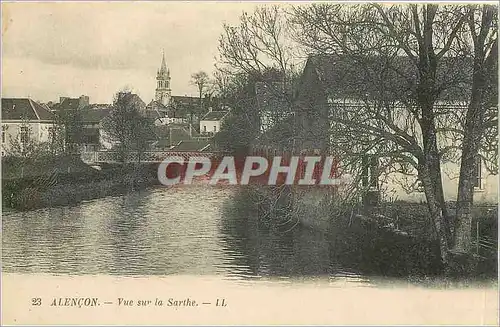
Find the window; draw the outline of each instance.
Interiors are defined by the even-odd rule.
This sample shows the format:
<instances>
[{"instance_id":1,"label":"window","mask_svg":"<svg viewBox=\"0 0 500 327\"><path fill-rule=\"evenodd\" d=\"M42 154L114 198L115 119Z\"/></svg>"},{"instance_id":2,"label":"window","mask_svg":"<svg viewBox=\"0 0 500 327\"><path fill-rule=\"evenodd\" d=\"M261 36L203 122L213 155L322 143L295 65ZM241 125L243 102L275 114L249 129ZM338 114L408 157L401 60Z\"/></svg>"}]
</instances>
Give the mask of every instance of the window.
<instances>
[{"instance_id":1,"label":"window","mask_svg":"<svg viewBox=\"0 0 500 327\"><path fill-rule=\"evenodd\" d=\"M29 128L24 126L20 128L20 140L22 144L25 144L29 142Z\"/></svg>"},{"instance_id":2,"label":"window","mask_svg":"<svg viewBox=\"0 0 500 327\"><path fill-rule=\"evenodd\" d=\"M207 132L207 127L205 124L203 127L203 132L207 133L205 132Z\"/></svg>"},{"instance_id":3,"label":"window","mask_svg":"<svg viewBox=\"0 0 500 327\"><path fill-rule=\"evenodd\" d=\"M213 127L214 133L217 131L217 126L215 126Z\"/></svg>"},{"instance_id":4,"label":"window","mask_svg":"<svg viewBox=\"0 0 500 327\"><path fill-rule=\"evenodd\" d=\"M378 189L378 157L373 155L368 155L363 157L362 162L362 184L364 187L368 187L372 189Z\"/></svg>"},{"instance_id":5,"label":"window","mask_svg":"<svg viewBox=\"0 0 500 327\"><path fill-rule=\"evenodd\" d=\"M6 143L6 126L2 126L2 144Z\"/></svg>"},{"instance_id":6,"label":"window","mask_svg":"<svg viewBox=\"0 0 500 327\"><path fill-rule=\"evenodd\" d=\"M475 160L475 167L474 180L474 184L473 184L475 189L482 189L482 181L481 162L481 158L479 155Z\"/></svg>"}]
</instances>

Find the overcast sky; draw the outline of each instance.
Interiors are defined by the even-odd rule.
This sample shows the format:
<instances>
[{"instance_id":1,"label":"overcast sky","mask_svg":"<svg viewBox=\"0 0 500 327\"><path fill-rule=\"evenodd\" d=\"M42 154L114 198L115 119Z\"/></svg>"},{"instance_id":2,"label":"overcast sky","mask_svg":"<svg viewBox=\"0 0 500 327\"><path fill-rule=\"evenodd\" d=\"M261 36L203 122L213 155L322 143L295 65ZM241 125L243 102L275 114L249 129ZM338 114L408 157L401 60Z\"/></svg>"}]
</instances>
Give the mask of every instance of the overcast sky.
<instances>
[{"instance_id":1,"label":"overcast sky","mask_svg":"<svg viewBox=\"0 0 500 327\"><path fill-rule=\"evenodd\" d=\"M257 3L146 2L38 3L2 3L2 97L29 97L42 101L56 101L61 96L76 97L83 94L89 95L92 103L110 103L115 92L125 87L133 89L147 104L154 96L156 70L160 67L162 50L164 49L167 65L171 71L171 86L173 95L196 95L196 88L189 83L191 74L201 70L211 74L217 53L218 40L224 22L237 25L242 10L252 11Z\"/></svg>"}]
</instances>

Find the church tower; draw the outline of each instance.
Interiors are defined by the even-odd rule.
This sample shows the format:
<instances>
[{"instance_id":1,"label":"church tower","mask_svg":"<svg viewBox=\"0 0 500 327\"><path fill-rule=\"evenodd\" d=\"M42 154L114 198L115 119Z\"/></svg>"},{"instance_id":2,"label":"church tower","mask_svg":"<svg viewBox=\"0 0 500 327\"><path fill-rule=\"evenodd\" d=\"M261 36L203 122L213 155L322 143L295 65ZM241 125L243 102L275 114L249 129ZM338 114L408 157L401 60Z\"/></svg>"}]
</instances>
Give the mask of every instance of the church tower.
<instances>
[{"instance_id":1,"label":"church tower","mask_svg":"<svg viewBox=\"0 0 500 327\"><path fill-rule=\"evenodd\" d=\"M166 66L164 52L163 54L162 61L160 69L158 70L156 79L157 81L157 85L155 93L155 100L161 103L166 106L170 104L171 98L170 79L170 72Z\"/></svg>"}]
</instances>

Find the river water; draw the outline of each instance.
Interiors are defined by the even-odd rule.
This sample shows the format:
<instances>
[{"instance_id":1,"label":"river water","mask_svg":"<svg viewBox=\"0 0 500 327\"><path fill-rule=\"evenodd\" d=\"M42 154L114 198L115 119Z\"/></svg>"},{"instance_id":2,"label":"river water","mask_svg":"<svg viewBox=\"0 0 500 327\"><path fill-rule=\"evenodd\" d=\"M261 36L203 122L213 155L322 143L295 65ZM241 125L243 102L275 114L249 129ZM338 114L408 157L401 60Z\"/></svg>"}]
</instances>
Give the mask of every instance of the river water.
<instances>
[{"instance_id":1,"label":"river water","mask_svg":"<svg viewBox=\"0 0 500 327\"><path fill-rule=\"evenodd\" d=\"M160 188L116 197L108 197L87 202L71 207L50 208L27 212L16 212L4 213L2 222L3 236L3 271L17 273L77 274L138 275L213 275L234 279L254 279L312 277L340 278L357 283L366 283L365 279L354 271L341 266L330 258L331 244L323 234L304 228L297 228L287 233L274 233L257 228L254 210L236 210L237 199L235 189L221 187L185 186L173 189Z\"/></svg>"}]
</instances>

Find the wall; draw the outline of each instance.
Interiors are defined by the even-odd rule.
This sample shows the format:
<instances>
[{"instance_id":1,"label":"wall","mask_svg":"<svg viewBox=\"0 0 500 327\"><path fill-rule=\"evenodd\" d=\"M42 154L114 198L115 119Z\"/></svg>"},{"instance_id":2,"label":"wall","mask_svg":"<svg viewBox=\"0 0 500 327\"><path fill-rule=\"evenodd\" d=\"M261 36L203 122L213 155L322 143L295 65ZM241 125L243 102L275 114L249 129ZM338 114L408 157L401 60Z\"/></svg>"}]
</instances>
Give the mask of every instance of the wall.
<instances>
[{"instance_id":1,"label":"wall","mask_svg":"<svg viewBox=\"0 0 500 327\"><path fill-rule=\"evenodd\" d=\"M447 160L442 162L442 172L443 188L446 201L456 201L457 194L461 155L460 149L462 140L457 132L437 133L437 141L439 149L449 149L446 153ZM400 173L393 172L380 176L379 181L380 188L384 200L400 200L416 202L426 201L424 193L416 187L416 171L409 171L413 176L404 175ZM390 120L394 125L406 134L415 139L416 143L423 149L422 132L418 123L406 107L396 106L392 108ZM436 127L460 126L460 121L466 113L466 104L457 102L453 103L437 102L435 109L439 114L436 119ZM482 161L481 168L482 184L480 189L475 190L474 201L478 203L498 203L498 176L489 173ZM352 119L351 114L356 115L360 110L358 102L348 99L340 99L332 97L328 99L332 110L336 110L342 113L346 119ZM370 120L365 120L365 124L380 126L374 117ZM391 133L395 133L390 129L386 128ZM384 158L380 160L383 166Z\"/></svg>"},{"instance_id":2,"label":"wall","mask_svg":"<svg viewBox=\"0 0 500 327\"><path fill-rule=\"evenodd\" d=\"M155 125L158 126L173 124L177 124L188 123L188 120L184 118L172 117L173 118L167 117L163 117L155 120Z\"/></svg>"},{"instance_id":3,"label":"wall","mask_svg":"<svg viewBox=\"0 0 500 327\"><path fill-rule=\"evenodd\" d=\"M51 137L50 133L49 128L53 128L55 127L54 124L50 123L39 123L38 126L39 135L38 138L38 142L42 142L41 143L45 142L49 142Z\"/></svg>"},{"instance_id":4,"label":"wall","mask_svg":"<svg viewBox=\"0 0 500 327\"><path fill-rule=\"evenodd\" d=\"M204 121L204 120L200 122L200 133L204 134L205 130L204 128L206 127L206 133L220 132L221 121ZM216 130L214 132L214 128L215 126Z\"/></svg>"},{"instance_id":5,"label":"wall","mask_svg":"<svg viewBox=\"0 0 500 327\"><path fill-rule=\"evenodd\" d=\"M392 173L385 177L379 179L384 200L400 200L412 202L425 202L425 194L420 190L410 187L416 182L416 177L406 176L400 173ZM491 204L498 203L498 175L494 175L488 172L483 162L481 165L481 189L475 189L474 196L474 202L479 203L487 203ZM446 201L456 201L458 190L458 180L460 167L458 163L450 162L442 164L442 175L444 196Z\"/></svg>"},{"instance_id":6,"label":"wall","mask_svg":"<svg viewBox=\"0 0 500 327\"><path fill-rule=\"evenodd\" d=\"M38 143L45 142L49 141L49 127L53 127L53 123L48 123L32 122L28 123L20 122L10 122L2 121L2 128L6 127L5 128L5 143L2 142L2 155L9 151L12 147L12 142L20 141L19 135L21 126L28 126L30 130L30 139Z\"/></svg>"}]
</instances>

